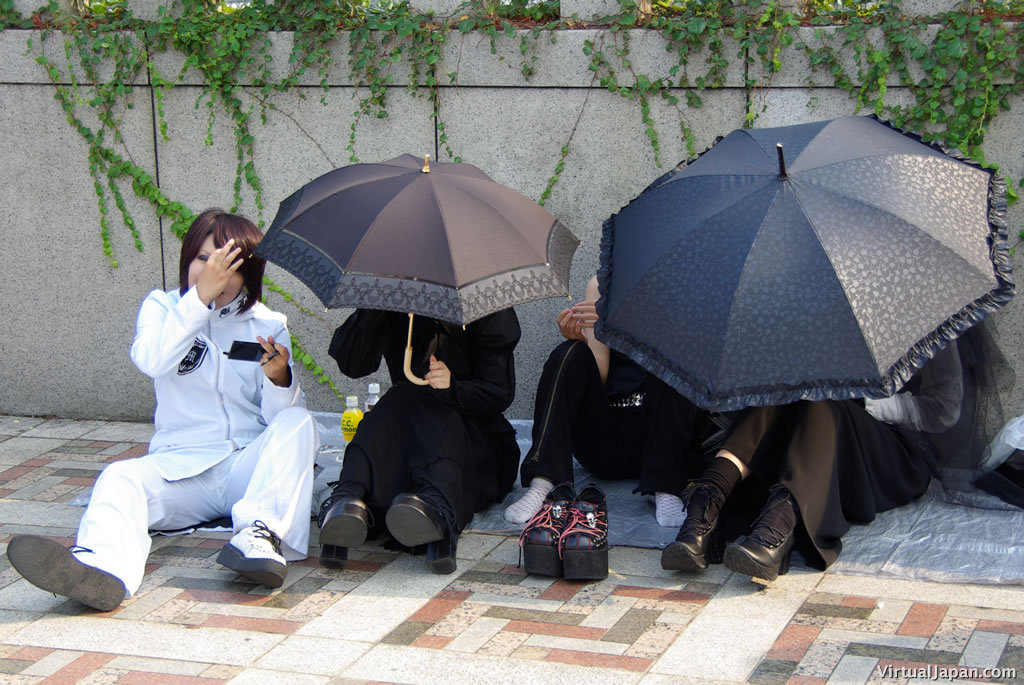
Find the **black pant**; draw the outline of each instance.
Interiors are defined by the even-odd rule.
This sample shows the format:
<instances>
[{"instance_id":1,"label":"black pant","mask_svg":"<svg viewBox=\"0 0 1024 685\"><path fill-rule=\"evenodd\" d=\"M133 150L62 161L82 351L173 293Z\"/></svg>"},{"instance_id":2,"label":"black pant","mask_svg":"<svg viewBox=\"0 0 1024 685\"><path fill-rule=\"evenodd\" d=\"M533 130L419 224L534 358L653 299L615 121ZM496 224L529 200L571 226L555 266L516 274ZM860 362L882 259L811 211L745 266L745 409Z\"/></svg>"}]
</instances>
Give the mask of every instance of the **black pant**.
<instances>
[{"instance_id":1,"label":"black pant","mask_svg":"<svg viewBox=\"0 0 1024 685\"><path fill-rule=\"evenodd\" d=\"M537 390L531 447L520 469L522 485L527 486L534 477L543 477L555 483L572 482L572 456L595 477L612 480L639 478L638 492L648 494L658 491L677 493L684 487L691 453L697 409L694 405L649 375L639 391L646 393L641 406L611 407L593 355L587 345L580 341L566 341L554 349L545 364Z\"/></svg>"},{"instance_id":2,"label":"black pant","mask_svg":"<svg viewBox=\"0 0 1024 685\"><path fill-rule=\"evenodd\" d=\"M926 442L913 434L876 420L857 401L820 401L747 409L735 422L723 446L751 468L750 486L762 488L781 481L792 493L799 506L800 517L815 551L826 568L841 552L841 538L853 523L870 523L877 513L905 504L923 494L930 480L930 458Z\"/></svg>"},{"instance_id":3,"label":"black pant","mask_svg":"<svg viewBox=\"0 0 1024 685\"><path fill-rule=\"evenodd\" d=\"M471 519L476 505L476 478L469 428L460 412L432 398L429 392L411 384L401 383L390 388L360 424L355 437L346 449L338 485L343 490L347 484L356 483L366 489L368 506L379 512L387 509L396 495L406 492L422 494L435 499L439 497L454 510L460 531Z\"/></svg>"}]
</instances>

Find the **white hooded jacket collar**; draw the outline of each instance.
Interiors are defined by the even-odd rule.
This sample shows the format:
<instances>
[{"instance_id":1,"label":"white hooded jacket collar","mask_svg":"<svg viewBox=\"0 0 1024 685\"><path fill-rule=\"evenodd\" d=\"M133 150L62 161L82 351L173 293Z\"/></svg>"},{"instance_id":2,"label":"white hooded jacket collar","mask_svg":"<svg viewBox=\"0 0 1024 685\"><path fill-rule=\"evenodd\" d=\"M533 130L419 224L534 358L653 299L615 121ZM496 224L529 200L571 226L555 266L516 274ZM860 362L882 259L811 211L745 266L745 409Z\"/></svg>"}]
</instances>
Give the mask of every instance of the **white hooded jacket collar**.
<instances>
[{"instance_id":1,"label":"white hooded jacket collar","mask_svg":"<svg viewBox=\"0 0 1024 685\"><path fill-rule=\"evenodd\" d=\"M215 324L219 322L227 320L236 321L252 318L253 314L253 308L239 314L247 299L244 288L233 301L221 308L217 308L211 304L212 313L211 318L211 322Z\"/></svg>"}]
</instances>

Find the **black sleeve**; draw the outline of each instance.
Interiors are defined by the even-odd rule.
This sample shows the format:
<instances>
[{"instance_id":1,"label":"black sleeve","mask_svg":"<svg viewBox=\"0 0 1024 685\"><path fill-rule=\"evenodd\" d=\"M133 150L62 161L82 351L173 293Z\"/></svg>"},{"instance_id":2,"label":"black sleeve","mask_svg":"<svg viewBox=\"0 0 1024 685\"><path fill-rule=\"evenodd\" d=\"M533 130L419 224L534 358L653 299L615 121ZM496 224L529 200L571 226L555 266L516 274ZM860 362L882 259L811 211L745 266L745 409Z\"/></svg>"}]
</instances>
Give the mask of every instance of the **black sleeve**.
<instances>
[{"instance_id":1,"label":"black sleeve","mask_svg":"<svg viewBox=\"0 0 1024 685\"><path fill-rule=\"evenodd\" d=\"M514 349L520 338L521 332L515 311L510 308L487 316L467 326L474 349L472 370L469 376L452 379L451 389L437 393L442 401L457 406L464 414L481 416L499 414L509 407L514 399L515 389Z\"/></svg>"},{"instance_id":2,"label":"black sleeve","mask_svg":"<svg viewBox=\"0 0 1024 685\"><path fill-rule=\"evenodd\" d=\"M371 374L379 368L382 356L392 338L394 313L368 309L357 309L335 330L329 349L329 355L336 360L339 370L348 377L357 378Z\"/></svg>"}]
</instances>

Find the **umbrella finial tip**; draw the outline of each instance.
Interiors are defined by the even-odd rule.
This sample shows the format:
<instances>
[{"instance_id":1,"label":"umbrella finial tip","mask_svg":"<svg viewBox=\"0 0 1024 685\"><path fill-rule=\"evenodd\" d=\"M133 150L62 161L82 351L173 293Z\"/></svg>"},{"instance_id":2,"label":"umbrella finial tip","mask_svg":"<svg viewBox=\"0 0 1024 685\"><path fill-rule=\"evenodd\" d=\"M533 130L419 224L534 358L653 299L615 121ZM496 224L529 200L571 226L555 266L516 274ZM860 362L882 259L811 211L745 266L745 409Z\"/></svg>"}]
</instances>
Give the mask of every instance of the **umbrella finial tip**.
<instances>
[{"instance_id":1,"label":"umbrella finial tip","mask_svg":"<svg viewBox=\"0 0 1024 685\"><path fill-rule=\"evenodd\" d=\"M776 145L780 179L786 179L788 175L787 173L784 156L782 143L778 142Z\"/></svg>"},{"instance_id":2,"label":"umbrella finial tip","mask_svg":"<svg viewBox=\"0 0 1024 685\"><path fill-rule=\"evenodd\" d=\"M420 172L426 173L430 173L430 167L429 163L430 159L429 153L424 156L424 164Z\"/></svg>"}]
</instances>

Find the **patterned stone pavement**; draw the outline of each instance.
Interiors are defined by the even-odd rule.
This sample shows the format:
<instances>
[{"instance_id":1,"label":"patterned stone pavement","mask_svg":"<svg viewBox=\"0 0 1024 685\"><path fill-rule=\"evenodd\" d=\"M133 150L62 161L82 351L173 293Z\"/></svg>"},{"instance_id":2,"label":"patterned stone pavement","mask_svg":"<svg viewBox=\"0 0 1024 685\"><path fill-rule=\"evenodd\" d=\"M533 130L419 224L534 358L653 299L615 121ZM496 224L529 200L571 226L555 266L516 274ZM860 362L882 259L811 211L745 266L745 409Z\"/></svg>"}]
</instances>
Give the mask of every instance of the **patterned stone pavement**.
<instances>
[{"instance_id":1,"label":"patterned stone pavement","mask_svg":"<svg viewBox=\"0 0 1024 685\"><path fill-rule=\"evenodd\" d=\"M795 571L766 586L716 567L699 576L662 571L657 550L617 547L611 551L612 574L604 581L585 583L526 576L519 567L516 539L468 532L460 541L458 572L447 577L428 574L421 559L370 544L352 552L353 560L345 571L320 568L313 559L291 565L285 586L274 591L247 583L214 561L228 533L204 533L156 538L142 589L115 611L102 614L31 587L0 557L0 682L7 683L474 683L478 682L595 683L749 682L754 683L915 683L936 680L1024 683L1024 587L926 583ZM0 416L0 550L19 531L51 535L71 545L81 508L68 504L84 495L106 463L145 454L151 425Z\"/></svg>"}]
</instances>

